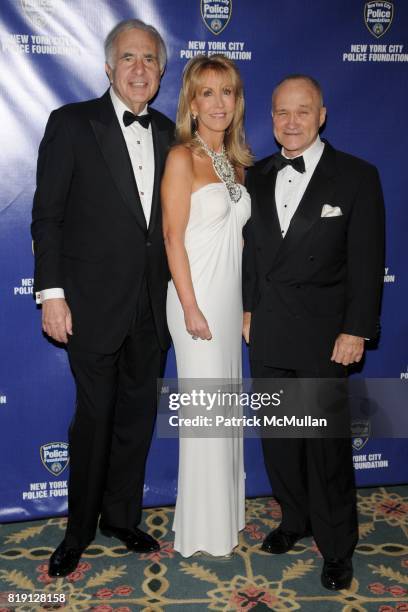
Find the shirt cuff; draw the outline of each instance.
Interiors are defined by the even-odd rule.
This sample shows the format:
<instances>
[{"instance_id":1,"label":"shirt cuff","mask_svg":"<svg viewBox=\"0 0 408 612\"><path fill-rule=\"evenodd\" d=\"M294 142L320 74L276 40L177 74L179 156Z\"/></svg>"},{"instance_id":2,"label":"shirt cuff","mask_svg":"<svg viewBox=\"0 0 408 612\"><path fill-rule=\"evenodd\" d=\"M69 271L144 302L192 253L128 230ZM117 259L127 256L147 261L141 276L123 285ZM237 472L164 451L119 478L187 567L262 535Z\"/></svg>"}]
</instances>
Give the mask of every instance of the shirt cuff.
<instances>
[{"instance_id":1,"label":"shirt cuff","mask_svg":"<svg viewBox=\"0 0 408 612\"><path fill-rule=\"evenodd\" d=\"M65 294L63 289L61 288L49 288L51 289L46 289L41 291L37 291L36 294L36 303L38 304L42 304L45 300L52 299L60 298L65 299Z\"/></svg>"}]
</instances>

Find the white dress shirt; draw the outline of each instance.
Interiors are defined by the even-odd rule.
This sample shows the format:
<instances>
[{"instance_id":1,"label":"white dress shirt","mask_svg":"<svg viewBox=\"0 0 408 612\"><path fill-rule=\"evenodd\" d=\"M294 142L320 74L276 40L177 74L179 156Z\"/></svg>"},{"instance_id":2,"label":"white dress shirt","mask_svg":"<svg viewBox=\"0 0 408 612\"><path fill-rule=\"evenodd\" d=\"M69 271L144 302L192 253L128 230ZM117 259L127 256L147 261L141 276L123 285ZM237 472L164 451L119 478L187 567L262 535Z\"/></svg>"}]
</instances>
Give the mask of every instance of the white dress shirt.
<instances>
[{"instance_id":1,"label":"white dress shirt","mask_svg":"<svg viewBox=\"0 0 408 612\"><path fill-rule=\"evenodd\" d=\"M289 165L278 172L275 187L275 197L277 210L282 236L284 238L288 230L292 218L295 213L324 150L324 144L317 135L317 138L311 146L303 152L306 171L302 174ZM282 155L287 158L282 148Z\"/></svg>"},{"instance_id":2,"label":"white dress shirt","mask_svg":"<svg viewBox=\"0 0 408 612\"><path fill-rule=\"evenodd\" d=\"M115 93L111 86L110 93L112 103L122 131L129 154L147 226L149 225L153 192L155 167L154 162L154 151L151 124L147 130L136 121L126 127L123 122L123 115L126 110L132 112ZM57 298L65 298L65 296L63 288L51 288L36 292L36 303L39 304L48 299ZM147 114L147 105L138 115Z\"/></svg>"},{"instance_id":3,"label":"white dress shirt","mask_svg":"<svg viewBox=\"0 0 408 612\"><path fill-rule=\"evenodd\" d=\"M126 127L123 122L123 115L125 111L133 112L122 102L111 87L110 92L113 105L126 143L138 189L142 206L146 220L147 226L149 225L153 192L155 164L154 163L154 151L151 124L147 130L136 121ZM143 115L147 114L147 105L138 115Z\"/></svg>"}]
</instances>

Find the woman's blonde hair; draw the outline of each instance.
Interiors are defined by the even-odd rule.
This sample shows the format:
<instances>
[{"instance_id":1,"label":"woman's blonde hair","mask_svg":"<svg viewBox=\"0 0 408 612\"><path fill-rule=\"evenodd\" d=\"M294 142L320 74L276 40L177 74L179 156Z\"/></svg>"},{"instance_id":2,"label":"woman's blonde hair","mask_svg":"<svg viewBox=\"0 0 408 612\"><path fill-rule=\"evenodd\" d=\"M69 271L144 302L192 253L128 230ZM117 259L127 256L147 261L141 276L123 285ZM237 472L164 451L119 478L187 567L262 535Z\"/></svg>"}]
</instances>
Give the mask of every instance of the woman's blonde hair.
<instances>
[{"instance_id":1,"label":"woman's blonde hair","mask_svg":"<svg viewBox=\"0 0 408 612\"><path fill-rule=\"evenodd\" d=\"M221 54L216 54L209 57L203 56L196 56L187 63L184 69L182 87L180 91L176 124L177 143L183 144L194 150L199 150L200 146L194 138L195 128L195 122L191 114L191 102L195 97L205 72L211 71L229 78L235 94L236 104L233 120L225 133L224 144L228 157L233 164L246 167L253 164L253 159L249 149L245 142L245 137L243 125L244 107L243 84L237 68L233 61Z\"/></svg>"}]
</instances>

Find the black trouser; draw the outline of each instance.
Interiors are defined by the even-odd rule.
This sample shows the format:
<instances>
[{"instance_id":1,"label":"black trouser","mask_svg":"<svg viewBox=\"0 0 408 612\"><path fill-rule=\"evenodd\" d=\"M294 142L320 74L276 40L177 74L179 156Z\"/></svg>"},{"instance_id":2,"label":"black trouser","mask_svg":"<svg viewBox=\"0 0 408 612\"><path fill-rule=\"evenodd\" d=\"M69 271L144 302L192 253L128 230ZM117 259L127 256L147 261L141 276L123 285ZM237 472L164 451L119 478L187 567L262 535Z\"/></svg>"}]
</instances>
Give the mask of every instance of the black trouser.
<instances>
[{"instance_id":1,"label":"black trouser","mask_svg":"<svg viewBox=\"0 0 408 612\"><path fill-rule=\"evenodd\" d=\"M134 319L122 346L112 354L98 354L68 349L70 363L74 374L77 390L76 411L69 431L70 457L70 471L68 505L68 521L66 539L68 546L84 547L94 538L99 514L104 522L114 527L129 528L137 526L141 518L145 465L155 422L157 399L157 378L162 377L165 355L158 344L147 287L145 283L140 294Z\"/></svg>"},{"instance_id":2,"label":"black trouser","mask_svg":"<svg viewBox=\"0 0 408 612\"><path fill-rule=\"evenodd\" d=\"M358 530L354 473L351 448L351 438L269 438L263 437L262 442L265 464L273 492L282 509L282 528L286 531L302 534L311 527L317 546L325 559L339 559L351 557L358 539ZM340 378L346 375L345 368L335 363L331 363L317 371L280 369L266 366L261 362L251 361L251 373L253 378Z\"/></svg>"}]
</instances>

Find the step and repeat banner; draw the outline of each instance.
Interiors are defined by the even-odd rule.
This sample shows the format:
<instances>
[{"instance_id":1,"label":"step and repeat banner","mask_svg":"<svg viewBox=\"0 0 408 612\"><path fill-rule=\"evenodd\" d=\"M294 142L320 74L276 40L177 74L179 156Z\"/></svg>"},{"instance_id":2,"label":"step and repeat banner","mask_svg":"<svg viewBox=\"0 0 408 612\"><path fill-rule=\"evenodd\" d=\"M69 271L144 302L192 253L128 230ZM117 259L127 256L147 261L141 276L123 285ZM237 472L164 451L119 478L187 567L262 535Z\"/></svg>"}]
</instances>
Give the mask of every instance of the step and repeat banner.
<instances>
[{"instance_id":1,"label":"step and repeat banner","mask_svg":"<svg viewBox=\"0 0 408 612\"><path fill-rule=\"evenodd\" d=\"M237 62L245 83L247 139L258 159L276 150L271 127L271 92L275 84L288 73L308 73L321 82L329 115L324 135L335 147L366 159L379 168L385 195L387 218L387 249L382 312L382 328L379 346L367 351L363 375L372 378L408 379L408 338L406 254L408 173L405 168L408 79L408 3L404 1L318 0L312 3L298 0L133 0L2 0L0 15L0 138L0 332L1 352L0 375L0 522L63 514L66 510L69 463L67 432L75 404L74 388L65 350L50 343L41 333L41 312L33 300L33 260L30 233L30 219L38 148L50 111L67 103L101 96L109 84L104 71L103 40L109 30L121 19L136 17L154 25L160 31L168 47L169 61L154 106L174 120L182 70L187 60L198 54L224 53ZM374 438L373 414L365 410L355 426L353 441L357 483L363 485L407 482L408 439ZM175 502L178 449L177 441L155 437L149 458L145 491L145 505L161 505ZM247 495L251 496L270 493L258 440L246 440ZM169 352L166 377L176 377L174 354ZM244 346L244 372L249 375L246 351ZM398 415L393 412L394 426L398 431Z\"/></svg>"}]
</instances>

